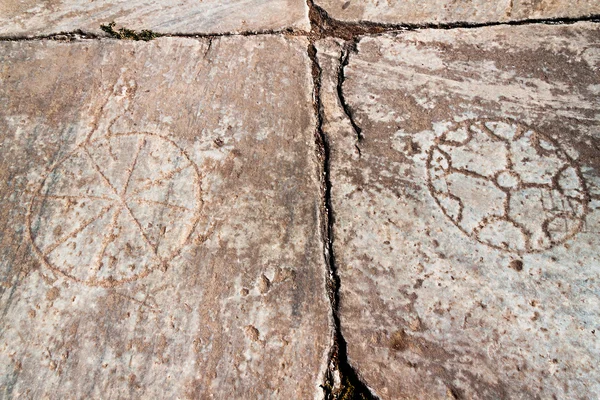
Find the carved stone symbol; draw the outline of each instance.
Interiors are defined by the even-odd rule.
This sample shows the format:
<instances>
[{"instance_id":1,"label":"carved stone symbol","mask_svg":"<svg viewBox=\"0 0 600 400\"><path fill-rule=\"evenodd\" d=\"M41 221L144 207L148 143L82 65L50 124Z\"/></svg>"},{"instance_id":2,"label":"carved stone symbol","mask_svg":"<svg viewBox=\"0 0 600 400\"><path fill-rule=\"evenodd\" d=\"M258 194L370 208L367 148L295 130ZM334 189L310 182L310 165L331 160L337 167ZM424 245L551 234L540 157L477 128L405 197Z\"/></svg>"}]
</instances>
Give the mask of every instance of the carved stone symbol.
<instances>
[{"instance_id":1,"label":"carved stone symbol","mask_svg":"<svg viewBox=\"0 0 600 400\"><path fill-rule=\"evenodd\" d=\"M427 164L430 191L445 215L465 234L491 247L516 253L539 252L550 248L571 238L581 230L588 210L589 196L579 165L552 139L515 121L474 121L470 120L452 127L438 138L429 152Z\"/></svg>"},{"instance_id":2,"label":"carved stone symbol","mask_svg":"<svg viewBox=\"0 0 600 400\"><path fill-rule=\"evenodd\" d=\"M199 219L202 201L200 191L200 175L197 166L179 146L169 139L150 133L117 134L85 143L58 162L44 179L34 195L28 215L28 229L35 251L47 267L79 282L94 286L112 286L144 277L154 269L165 265L178 254L193 232Z\"/></svg>"}]
</instances>

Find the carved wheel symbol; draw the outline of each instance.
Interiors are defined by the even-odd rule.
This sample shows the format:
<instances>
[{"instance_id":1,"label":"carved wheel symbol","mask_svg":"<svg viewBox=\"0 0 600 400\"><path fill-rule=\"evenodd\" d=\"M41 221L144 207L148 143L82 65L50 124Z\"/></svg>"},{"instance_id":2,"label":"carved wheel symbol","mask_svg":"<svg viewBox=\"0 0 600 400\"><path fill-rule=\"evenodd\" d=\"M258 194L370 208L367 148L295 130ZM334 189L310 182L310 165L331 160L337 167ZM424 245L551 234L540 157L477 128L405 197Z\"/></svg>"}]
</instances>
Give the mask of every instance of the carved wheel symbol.
<instances>
[{"instance_id":1,"label":"carved wheel symbol","mask_svg":"<svg viewBox=\"0 0 600 400\"><path fill-rule=\"evenodd\" d=\"M34 195L28 214L28 229L35 251L47 267L72 279L93 286L112 286L144 277L157 267L163 267L176 256L189 239L199 219L202 202L200 192L200 175L197 166L179 146L169 139L150 133L131 133L110 136L85 143L58 162L44 179Z\"/></svg>"},{"instance_id":2,"label":"carved wheel symbol","mask_svg":"<svg viewBox=\"0 0 600 400\"><path fill-rule=\"evenodd\" d=\"M428 155L427 163L429 186L432 195L446 216L465 234L491 247L516 253L539 252L550 248L571 238L581 230L588 210L589 196L579 165L552 139L515 121L474 121L470 120L454 126L437 138Z\"/></svg>"}]
</instances>

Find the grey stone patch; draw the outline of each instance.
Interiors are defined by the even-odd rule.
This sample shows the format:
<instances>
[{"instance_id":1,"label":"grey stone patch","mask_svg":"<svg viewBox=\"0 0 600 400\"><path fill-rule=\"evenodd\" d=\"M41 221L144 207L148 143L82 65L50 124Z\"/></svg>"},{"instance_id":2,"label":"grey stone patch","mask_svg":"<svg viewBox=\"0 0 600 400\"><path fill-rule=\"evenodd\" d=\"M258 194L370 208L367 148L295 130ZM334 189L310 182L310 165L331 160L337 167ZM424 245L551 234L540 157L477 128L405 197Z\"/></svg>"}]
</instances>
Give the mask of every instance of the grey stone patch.
<instances>
[{"instance_id":1,"label":"grey stone patch","mask_svg":"<svg viewBox=\"0 0 600 400\"><path fill-rule=\"evenodd\" d=\"M479 23L502 22L537 19L576 18L600 14L600 4L595 0L577 0L573 1L561 0L510 0L494 1L480 0L468 1L442 0L390 0L382 1L360 0L315 0L316 4L321 7L334 19L349 22L372 22L390 24L426 24L449 23Z\"/></svg>"},{"instance_id":2,"label":"grey stone patch","mask_svg":"<svg viewBox=\"0 0 600 400\"><path fill-rule=\"evenodd\" d=\"M340 329L348 345L348 360L362 380L382 399L415 398L594 398L600 395L598 339L600 318L597 286L600 278L600 105L600 30L590 22L568 26L533 25L440 31L432 30L362 38L341 72L344 43L328 40L317 42L319 64L324 68L321 90L324 110L324 130L330 141L335 256L340 282ZM338 77L344 78L338 97ZM348 116L360 130L361 141Z\"/></svg>"},{"instance_id":3,"label":"grey stone patch","mask_svg":"<svg viewBox=\"0 0 600 400\"><path fill-rule=\"evenodd\" d=\"M0 2L0 35L9 36L13 35L24 36L44 35L81 30L92 33L101 33L100 25L115 21L117 25L136 30L148 29L158 33L167 33L200 34L294 29L309 30L308 10L305 0L213 0L194 1L188 0L172 2L164 0L136 1L111 0L102 2L69 0L53 0L44 2L11 0Z\"/></svg>"},{"instance_id":4,"label":"grey stone patch","mask_svg":"<svg viewBox=\"0 0 600 400\"><path fill-rule=\"evenodd\" d=\"M0 42L0 177L0 398L321 398L331 334L320 228L321 195L314 139L315 121L311 100L312 86L306 39L264 36L206 40L163 38L151 42L105 41L60 42L50 41Z\"/></svg>"}]
</instances>

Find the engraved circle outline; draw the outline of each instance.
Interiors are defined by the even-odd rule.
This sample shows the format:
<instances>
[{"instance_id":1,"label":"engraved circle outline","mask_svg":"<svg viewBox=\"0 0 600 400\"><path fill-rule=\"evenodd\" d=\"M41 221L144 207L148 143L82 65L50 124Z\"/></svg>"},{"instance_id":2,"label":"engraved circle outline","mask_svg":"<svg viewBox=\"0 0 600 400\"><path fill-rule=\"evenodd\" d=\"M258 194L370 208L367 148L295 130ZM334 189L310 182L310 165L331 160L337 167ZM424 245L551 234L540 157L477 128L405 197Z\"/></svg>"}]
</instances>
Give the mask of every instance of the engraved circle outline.
<instances>
[{"instance_id":1,"label":"engraved circle outline","mask_svg":"<svg viewBox=\"0 0 600 400\"><path fill-rule=\"evenodd\" d=\"M481 119L469 119L454 123L441 135L436 137L433 144L428 151L426 163L427 177L427 185L431 195L446 218L452 222L460 231L468 237L482 244L495 249L514 254L529 254L542 253L568 241L581 232L582 228L589 213L589 203L591 199L587 185L578 162L569 155L556 140L521 122L510 119L497 119L483 118ZM497 141L504 143L509 143L519 138L525 133L530 131L542 138L556 148L556 152L564 156L566 168L561 168L553 177L553 183L555 177L559 175L570 166L575 172L578 179L583 197L581 202L582 210L579 216L577 216L578 222L569 234L559 240L550 239L549 246L532 249L529 236L525 235L525 250L517 250L492 244L479 239L477 235L483 227L475 227L472 233L468 232L450 217L438 198L439 196L458 197L452 193L444 193L435 191L432 181L432 162L434 150L438 150L443 138L450 132L456 131L461 128L465 128L468 136L465 140L457 141L446 140L445 142L453 146L463 146L471 141L473 134L469 128L476 125L483 132ZM505 139L499 136L491 129L487 127L485 123L502 123L515 126L517 131L512 139ZM485 177L492 182L496 180L499 173L506 171L505 169L495 174L492 178ZM463 207L462 202L460 202L459 219L462 219ZM481 221L497 218L501 216L490 216ZM518 226L519 224L510 219L509 223ZM508 157L509 164L512 163Z\"/></svg>"},{"instance_id":2,"label":"engraved circle outline","mask_svg":"<svg viewBox=\"0 0 600 400\"><path fill-rule=\"evenodd\" d=\"M193 161L188 152L171 139L167 137L151 132L140 132L135 131L124 133L111 133L105 136L100 136L92 140L90 135L70 152L57 162L47 169L45 174L34 191L27 212L26 220L27 228L27 236L36 255L47 268L78 283L94 287L112 287L144 278L159 267L164 266L174 259L190 240L202 215L203 202L201 186L203 177L197 164ZM49 176L61 165L72 157L76 156L80 152L87 153L86 147L101 141L121 137L129 137L131 136L149 136L167 142L180 152L190 164L194 171L196 208L192 210L194 214L182 242L172 253L169 257L162 259L156 252L152 252L152 258L157 259L153 266L146 268L139 273L122 279L112 279L108 278L100 279L91 278L84 280L66 272L52 264L35 242L32 230L32 220L34 199L39 198L45 201L46 195L40 194ZM91 162L95 163L92 157L88 154ZM144 232L139 231L140 235L144 236ZM137 222L137 229L140 229Z\"/></svg>"}]
</instances>

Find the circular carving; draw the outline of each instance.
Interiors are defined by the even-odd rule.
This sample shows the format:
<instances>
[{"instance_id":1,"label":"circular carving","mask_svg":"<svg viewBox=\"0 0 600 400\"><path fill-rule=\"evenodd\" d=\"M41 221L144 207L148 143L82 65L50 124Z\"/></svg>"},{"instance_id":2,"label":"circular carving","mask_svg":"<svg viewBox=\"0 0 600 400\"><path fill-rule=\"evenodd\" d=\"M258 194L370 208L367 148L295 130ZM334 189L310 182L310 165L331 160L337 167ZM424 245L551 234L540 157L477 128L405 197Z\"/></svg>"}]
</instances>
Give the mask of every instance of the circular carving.
<instances>
[{"instance_id":1,"label":"circular carving","mask_svg":"<svg viewBox=\"0 0 600 400\"><path fill-rule=\"evenodd\" d=\"M165 267L189 239L199 219L202 201L200 193L200 174L196 165L181 147L169 139L150 133L129 133L109 136L84 143L57 163L45 177L34 194L28 214L28 231L35 251L47 267L72 279L93 286L112 286L144 277L157 267Z\"/></svg>"},{"instance_id":2,"label":"circular carving","mask_svg":"<svg viewBox=\"0 0 600 400\"><path fill-rule=\"evenodd\" d=\"M427 165L429 186L432 195L444 214L465 234L491 247L516 253L540 252L570 239L581 230L588 210L589 194L579 166L554 140L516 121L479 121L469 120L453 126L437 138L428 155Z\"/></svg>"}]
</instances>

